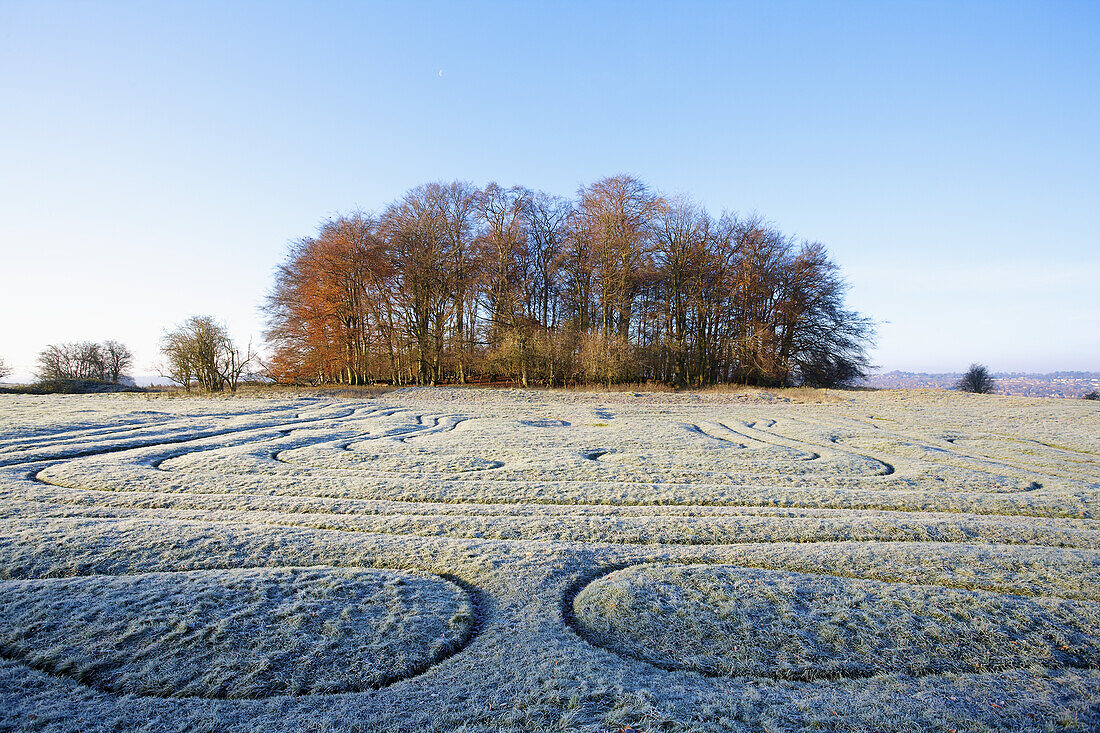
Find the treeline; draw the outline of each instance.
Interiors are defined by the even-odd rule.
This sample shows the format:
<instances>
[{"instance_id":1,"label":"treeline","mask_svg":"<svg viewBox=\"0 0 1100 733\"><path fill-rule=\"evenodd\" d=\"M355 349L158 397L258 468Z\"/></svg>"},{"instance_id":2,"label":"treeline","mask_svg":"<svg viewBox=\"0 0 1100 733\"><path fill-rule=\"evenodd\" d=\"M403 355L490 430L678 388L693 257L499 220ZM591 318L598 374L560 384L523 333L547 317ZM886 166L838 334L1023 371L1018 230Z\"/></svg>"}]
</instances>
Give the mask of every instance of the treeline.
<instances>
[{"instance_id":1,"label":"treeline","mask_svg":"<svg viewBox=\"0 0 1100 733\"><path fill-rule=\"evenodd\" d=\"M619 175L582 187L574 200L513 186L430 183L414 188L377 215L356 212L326 221L315 235L293 243L265 303L270 376L284 382L429 384L503 378L527 385L653 380L684 387L720 383L837 385L865 376L872 322L844 306L845 284L822 244L789 237L757 217L712 216L687 198L665 198L634 177Z\"/></svg>"}]
</instances>

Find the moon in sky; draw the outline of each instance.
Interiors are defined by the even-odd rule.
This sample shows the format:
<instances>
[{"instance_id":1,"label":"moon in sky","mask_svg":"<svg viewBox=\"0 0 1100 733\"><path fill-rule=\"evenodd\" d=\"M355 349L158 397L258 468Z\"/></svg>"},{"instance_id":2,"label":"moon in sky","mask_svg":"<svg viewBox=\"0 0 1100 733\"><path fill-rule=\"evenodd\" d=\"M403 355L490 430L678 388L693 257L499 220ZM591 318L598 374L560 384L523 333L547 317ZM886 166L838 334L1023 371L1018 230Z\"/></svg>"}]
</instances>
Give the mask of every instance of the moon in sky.
<instances>
[{"instance_id":1,"label":"moon in sky","mask_svg":"<svg viewBox=\"0 0 1100 733\"><path fill-rule=\"evenodd\" d=\"M443 76L443 71L441 68L438 72L438 76L441 77Z\"/></svg>"}]
</instances>

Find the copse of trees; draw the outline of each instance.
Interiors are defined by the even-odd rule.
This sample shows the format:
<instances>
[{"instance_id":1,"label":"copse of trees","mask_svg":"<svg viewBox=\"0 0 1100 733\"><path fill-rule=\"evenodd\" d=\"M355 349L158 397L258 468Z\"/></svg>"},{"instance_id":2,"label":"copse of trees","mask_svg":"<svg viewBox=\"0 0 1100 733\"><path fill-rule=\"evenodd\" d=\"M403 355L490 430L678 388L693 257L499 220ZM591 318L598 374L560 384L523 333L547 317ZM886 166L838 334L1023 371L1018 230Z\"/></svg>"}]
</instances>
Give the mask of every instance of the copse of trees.
<instances>
[{"instance_id":1,"label":"copse of trees","mask_svg":"<svg viewBox=\"0 0 1100 733\"><path fill-rule=\"evenodd\" d=\"M133 356L129 349L118 341L109 340L101 343L88 341L50 345L38 354L36 378L41 382L50 382L70 380L83 381L94 381L119 384L132 365Z\"/></svg>"},{"instance_id":2,"label":"copse of trees","mask_svg":"<svg viewBox=\"0 0 1100 733\"><path fill-rule=\"evenodd\" d=\"M520 187L432 183L413 188L378 215L357 212L324 222L315 235L292 243L265 304L271 376L284 382L358 384L377 381L426 384L504 377L525 385L653 380L684 387L730 382L771 386L795 384L838 385L864 377L869 366L866 352L873 335L872 322L845 306L846 285L823 245L788 237L758 217L712 216L689 199L662 197L633 176L619 175L582 187L573 200Z\"/></svg>"},{"instance_id":3,"label":"copse of trees","mask_svg":"<svg viewBox=\"0 0 1100 733\"><path fill-rule=\"evenodd\" d=\"M210 316L193 316L164 334L161 343L161 351L166 361L163 374L190 392L194 387L207 392L236 391L242 378L248 375L249 369L257 360L257 355L253 352L251 342L243 352L232 340L225 326Z\"/></svg>"}]
</instances>

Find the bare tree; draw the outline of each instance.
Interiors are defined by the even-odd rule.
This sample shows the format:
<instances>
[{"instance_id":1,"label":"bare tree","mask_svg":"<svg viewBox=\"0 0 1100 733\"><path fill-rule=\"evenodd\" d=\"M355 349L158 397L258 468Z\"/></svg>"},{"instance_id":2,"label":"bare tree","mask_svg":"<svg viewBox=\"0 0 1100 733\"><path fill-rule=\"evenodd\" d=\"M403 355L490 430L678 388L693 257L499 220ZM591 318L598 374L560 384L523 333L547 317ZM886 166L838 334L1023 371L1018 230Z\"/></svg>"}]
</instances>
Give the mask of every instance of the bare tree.
<instances>
[{"instance_id":1,"label":"bare tree","mask_svg":"<svg viewBox=\"0 0 1100 733\"><path fill-rule=\"evenodd\" d=\"M506 189L495 183L490 183L479 198L479 210L483 226L480 240L484 277L484 290L487 319L487 338L490 349L509 353L510 357L502 361L511 365L508 370L518 374L523 385L527 387L528 345L533 335L529 322L524 317L524 304L532 274L532 264L528 257L527 243L529 199L530 192L520 187Z\"/></svg>"},{"instance_id":2,"label":"bare tree","mask_svg":"<svg viewBox=\"0 0 1100 733\"><path fill-rule=\"evenodd\" d=\"M253 350L251 339L244 353L227 338L223 343L218 361L220 375L231 392L235 394L242 378L249 375L249 367L257 360L258 356Z\"/></svg>"},{"instance_id":3,"label":"bare tree","mask_svg":"<svg viewBox=\"0 0 1100 733\"><path fill-rule=\"evenodd\" d=\"M955 384L955 389L960 391L981 394L987 394L995 392L997 387L996 382L990 374L986 366L976 363L972 363L964 376Z\"/></svg>"},{"instance_id":4,"label":"bare tree","mask_svg":"<svg viewBox=\"0 0 1100 733\"><path fill-rule=\"evenodd\" d=\"M699 319L690 318L692 300L697 299L701 273L697 270L703 266L710 226L709 218L697 206L685 199L678 199L671 202L661 202L655 225L655 254L658 279L662 286L659 290L661 330L665 334L668 366L661 370L663 376L675 386L684 386L692 376L689 366L690 352L698 349L698 331L693 327L701 325Z\"/></svg>"},{"instance_id":5,"label":"bare tree","mask_svg":"<svg viewBox=\"0 0 1100 733\"><path fill-rule=\"evenodd\" d=\"M449 316L455 305L454 292L454 271L451 265L455 258L452 248L455 239L445 230L447 189L437 182L409 190L401 201L389 207L383 217L383 229L389 255L395 270L395 299L400 318L416 355L416 381L421 384L437 384L442 378L443 350Z\"/></svg>"},{"instance_id":6,"label":"bare tree","mask_svg":"<svg viewBox=\"0 0 1100 733\"><path fill-rule=\"evenodd\" d=\"M524 311L525 323L533 324L537 332L531 344L536 356L536 364L541 381L553 387L562 367L563 346L560 336L564 280L563 262L567 249L573 209L572 204L566 199L541 192L528 192L525 197L527 202L525 228L527 273L525 278Z\"/></svg>"},{"instance_id":7,"label":"bare tree","mask_svg":"<svg viewBox=\"0 0 1100 733\"><path fill-rule=\"evenodd\" d=\"M476 246L476 225L478 202L482 193L469 182L453 182L443 188L443 233L451 259L449 266L453 273L453 320L451 344L456 364L456 377L459 384L466 381L467 364L472 355L476 333L477 285L480 264Z\"/></svg>"},{"instance_id":8,"label":"bare tree","mask_svg":"<svg viewBox=\"0 0 1100 733\"><path fill-rule=\"evenodd\" d=\"M186 391L190 392L196 376L197 368L192 352L192 345L190 336L181 326L173 331L164 333L161 343L161 351L165 360L161 375L182 386Z\"/></svg>"},{"instance_id":9,"label":"bare tree","mask_svg":"<svg viewBox=\"0 0 1100 733\"><path fill-rule=\"evenodd\" d=\"M108 340L101 345L100 350L103 362L105 380L117 384L127 373L133 362L133 353L123 344L114 340Z\"/></svg>"},{"instance_id":10,"label":"bare tree","mask_svg":"<svg viewBox=\"0 0 1100 733\"><path fill-rule=\"evenodd\" d=\"M614 332L627 339L640 272L646 269L652 233L653 218L657 210L658 199L642 181L626 174L603 179L581 189L579 193L577 225L578 235L589 243L598 293L598 311L601 335L608 336Z\"/></svg>"},{"instance_id":11,"label":"bare tree","mask_svg":"<svg viewBox=\"0 0 1100 733\"><path fill-rule=\"evenodd\" d=\"M799 383L817 386L847 384L865 377L870 368L865 346L873 339L874 329L870 320L844 308L844 295L848 287L839 274L839 268L828 257L823 244L804 242L801 248L788 262L784 272L784 300L779 310L780 362L787 365L787 372Z\"/></svg>"},{"instance_id":12,"label":"bare tree","mask_svg":"<svg viewBox=\"0 0 1100 733\"><path fill-rule=\"evenodd\" d=\"M124 345L116 341L110 340L100 344L91 341L49 345L37 356L38 367L36 375L39 381L77 380L88 381L99 381L117 383L132 363L132 354Z\"/></svg>"},{"instance_id":13,"label":"bare tree","mask_svg":"<svg viewBox=\"0 0 1100 733\"><path fill-rule=\"evenodd\" d=\"M37 360L36 378L41 382L52 381L71 378L72 371L71 358L67 345L54 345L48 346L39 353Z\"/></svg>"},{"instance_id":14,"label":"bare tree","mask_svg":"<svg viewBox=\"0 0 1100 733\"><path fill-rule=\"evenodd\" d=\"M86 341L75 344L73 363L75 367L75 379L106 381L105 366L102 349L98 343Z\"/></svg>"},{"instance_id":15,"label":"bare tree","mask_svg":"<svg viewBox=\"0 0 1100 733\"><path fill-rule=\"evenodd\" d=\"M201 389L208 392L223 391L227 388L235 392L242 376L257 357L250 344L244 353L233 343L224 324L218 323L210 316L193 316L163 336L161 347L166 362L163 374L190 391L195 383Z\"/></svg>"}]
</instances>

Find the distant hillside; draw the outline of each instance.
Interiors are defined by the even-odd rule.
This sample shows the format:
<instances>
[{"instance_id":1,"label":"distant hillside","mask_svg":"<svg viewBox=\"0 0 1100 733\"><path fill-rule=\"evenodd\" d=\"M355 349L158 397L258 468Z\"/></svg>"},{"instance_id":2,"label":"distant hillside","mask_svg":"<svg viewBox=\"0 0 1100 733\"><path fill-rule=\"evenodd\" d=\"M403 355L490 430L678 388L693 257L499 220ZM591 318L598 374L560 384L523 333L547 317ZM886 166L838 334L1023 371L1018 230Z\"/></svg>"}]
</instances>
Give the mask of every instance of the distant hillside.
<instances>
[{"instance_id":1,"label":"distant hillside","mask_svg":"<svg viewBox=\"0 0 1100 733\"><path fill-rule=\"evenodd\" d=\"M1046 397L1078 398L1095 389L1100 389L1100 372L1059 371L1043 374L1033 373L1005 372L993 373L998 383L998 392L1003 394ZM921 373L896 371L873 375L868 381L869 386L879 388L918 388L951 389L962 375L961 373Z\"/></svg>"}]
</instances>

